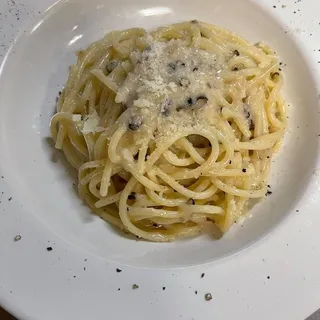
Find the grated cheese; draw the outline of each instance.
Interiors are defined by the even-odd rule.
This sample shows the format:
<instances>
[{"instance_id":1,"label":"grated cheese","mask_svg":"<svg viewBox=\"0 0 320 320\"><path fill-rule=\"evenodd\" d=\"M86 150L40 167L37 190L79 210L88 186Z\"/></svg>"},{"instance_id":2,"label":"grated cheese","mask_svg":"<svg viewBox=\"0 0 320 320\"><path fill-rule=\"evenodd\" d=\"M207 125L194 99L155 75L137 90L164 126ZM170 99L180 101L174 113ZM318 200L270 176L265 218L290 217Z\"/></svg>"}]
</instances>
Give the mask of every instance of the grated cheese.
<instances>
[{"instance_id":1,"label":"grated cheese","mask_svg":"<svg viewBox=\"0 0 320 320\"><path fill-rule=\"evenodd\" d=\"M104 128L100 127L99 128L100 118L96 111L94 111L94 112L86 117L83 122L83 127L80 131L84 134L94 133L104 131Z\"/></svg>"},{"instance_id":2,"label":"grated cheese","mask_svg":"<svg viewBox=\"0 0 320 320\"><path fill-rule=\"evenodd\" d=\"M72 117L72 121L77 122L81 121L82 117L80 114L73 114Z\"/></svg>"}]
</instances>

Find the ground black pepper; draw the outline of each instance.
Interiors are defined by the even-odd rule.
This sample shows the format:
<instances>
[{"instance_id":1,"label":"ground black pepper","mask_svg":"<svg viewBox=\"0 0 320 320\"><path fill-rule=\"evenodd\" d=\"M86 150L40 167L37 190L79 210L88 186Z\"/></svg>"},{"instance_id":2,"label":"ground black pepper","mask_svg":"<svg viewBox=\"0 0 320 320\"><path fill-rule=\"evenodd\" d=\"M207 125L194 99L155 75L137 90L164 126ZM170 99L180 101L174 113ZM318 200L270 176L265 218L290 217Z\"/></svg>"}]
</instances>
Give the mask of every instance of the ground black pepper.
<instances>
[{"instance_id":1,"label":"ground black pepper","mask_svg":"<svg viewBox=\"0 0 320 320\"><path fill-rule=\"evenodd\" d=\"M176 65L175 64L171 62L171 63L168 64L168 67L170 71L174 71L176 69Z\"/></svg>"},{"instance_id":2,"label":"ground black pepper","mask_svg":"<svg viewBox=\"0 0 320 320\"><path fill-rule=\"evenodd\" d=\"M202 279L205 275L205 273L202 273L201 276Z\"/></svg>"},{"instance_id":3,"label":"ground black pepper","mask_svg":"<svg viewBox=\"0 0 320 320\"><path fill-rule=\"evenodd\" d=\"M128 124L129 129L133 131L137 131L140 127L142 125L142 121L141 117L135 116L134 116L130 118Z\"/></svg>"},{"instance_id":4,"label":"ground black pepper","mask_svg":"<svg viewBox=\"0 0 320 320\"><path fill-rule=\"evenodd\" d=\"M249 130L254 130L255 128L255 127L254 123L252 119L250 119L249 128Z\"/></svg>"},{"instance_id":5,"label":"ground black pepper","mask_svg":"<svg viewBox=\"0 0 320 320\"><path fill-rule=\"evenodd\" d=\"M205 300L208 301L212 300L212 294L210 293L206 293L205 296Z\"/></svg>"},{"instance_id":6,"label":"ground black pepper","mask_svg":"<svg viewBox=\"0 0 320 320\"><path fill-rule=\"evenodd\" d=\"M109 62L106 66L106 70L109 72L111 72L118 66L119 62L120 61L113 60Z\"/></svg>"},{"instance_id":7,"label":"ground black pepper","mask_svg":"<svg viewBox=\"0 0 320 320\"><path fill-rule=\"evenodd\" d=\"M131 193L128 197L129 200L135 200L136 198L136 193L135 192L131 192Z\"/></svg>"},{"instance_id":8,"label":"ground black pepper","mask_svg":"<svg viewBox=\"0 0 320 320\"><path fill-rule=\"evenodd\" d=\"M50 251L49 252L53 250L53 249L54 248L50 247L45 248L48 250L46 251Z\"/></svg>"},{"instance_id":9,"label":"ground black pepper","mask_svg":"<svg viewBox=\"0 0 320 320\"><path fill-rule=\"evenodd\" d=\"M189 105L193 105L194 104L194 100L190 97L189 99L188 97L187 104Z\"/></svg>"},{"instance_id":10,"label":"ground black pepper","mask_svg":"<svg viewBox=\"0 0 320 320\"><path fill-rule=\"evenodd\" d=\"M178 66L185 67L186 65L186 64L180 60L177 60L176 63L177 66L180 67Z\"/></svg>"}]
</instances>

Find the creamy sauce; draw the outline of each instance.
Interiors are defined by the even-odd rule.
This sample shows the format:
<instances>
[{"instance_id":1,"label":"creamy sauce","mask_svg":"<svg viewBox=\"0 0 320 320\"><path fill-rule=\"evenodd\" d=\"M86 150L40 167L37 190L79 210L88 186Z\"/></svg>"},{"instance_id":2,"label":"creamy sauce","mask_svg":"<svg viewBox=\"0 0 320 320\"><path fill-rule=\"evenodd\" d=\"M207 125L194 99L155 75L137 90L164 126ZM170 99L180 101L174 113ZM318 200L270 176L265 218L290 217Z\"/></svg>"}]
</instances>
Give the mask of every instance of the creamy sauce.
<instances>
[{"instance_id":1,"label":"creamy sauce","mask_svg":"<svg viewBox=\"0 0 320 320\"><path fill-rule=\"evenodd\" d=\"M226 63L221 63L214 54L190 45L181 40L173 40L166 42L155 42L149 34L146 39L148 46L143 52L136 51L131 54L130 58L135 68L129 74L117 93L116 102L124 104L127 108L128 122L142 123L141 134L135 136L136 143L141 144L150 138L148 132L158 139L161 135L167 136L185 128L190 127L202 122L204 117L209 115L213 119L212 114L215 110L207 111L212 107L210 103L210 92L214 89L223 89L223 83L219 75L226 67ZM129 127L139 130L139 126L131 126Z\"/></svg>"}]
</instances>

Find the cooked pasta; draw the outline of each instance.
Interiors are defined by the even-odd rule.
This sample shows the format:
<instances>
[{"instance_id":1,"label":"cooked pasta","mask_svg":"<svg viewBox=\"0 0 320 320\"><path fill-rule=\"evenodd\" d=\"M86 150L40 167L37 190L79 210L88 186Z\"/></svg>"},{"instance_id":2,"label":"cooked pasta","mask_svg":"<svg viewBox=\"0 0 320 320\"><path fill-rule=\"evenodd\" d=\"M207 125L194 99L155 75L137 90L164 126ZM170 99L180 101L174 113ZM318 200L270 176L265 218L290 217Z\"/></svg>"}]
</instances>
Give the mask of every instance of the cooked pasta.
<instances>
[{"instance_id":1,"label":"cooked pasta","mask_svg":"<svg viewBox=\"0 0 320 320\"><path fill-rule=\"evenodd\" d=\"M264 43L253 45L233 33L215 26L194 20L159 28L150 32L137 28L109 33L101 40L78 52L77 64L71 66L68 80L57 104L57 112L51 120L51 132L57 149L62 149L68 161L78 172L78 192L94 213L115 226L140 238L152 241L171 241L179 237L199 234L205 225L214 225L224 233L236 222L247 214L250 199L259 199L265 197L272 156L279 147L286 127L286 106L281 94L283 76L274 52Z\"/></svg>"}]
</instances>

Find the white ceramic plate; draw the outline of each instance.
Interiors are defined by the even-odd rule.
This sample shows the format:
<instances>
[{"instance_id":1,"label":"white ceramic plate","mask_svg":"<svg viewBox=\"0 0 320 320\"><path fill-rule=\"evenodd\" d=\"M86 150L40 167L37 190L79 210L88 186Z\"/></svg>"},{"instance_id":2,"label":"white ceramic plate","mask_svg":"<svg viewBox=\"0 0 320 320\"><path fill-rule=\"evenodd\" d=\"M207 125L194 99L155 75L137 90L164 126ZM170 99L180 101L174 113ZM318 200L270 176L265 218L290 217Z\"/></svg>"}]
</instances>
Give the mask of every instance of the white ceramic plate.
<instances>
[{"instance_id":1,"label":"white ceramic plate","mask_svg":"<svg viewBox=\"0 0 320 320\"><path fill-rule=\"evenodd\" d=\"M320 37L319 23L314 14L320 6L311 0L302 2L285 0L281 2L238 0L193 1L189 3L181 0L119 0L115 2L104 0L72 0L59 2L30 0L20 3L12 1L0 3L0 33L5 40L2 47L3 61L0 73L0 303L21 319L84 319L91 318L155 320L170 319L279 319L302 320L320 306L320 277L318 273L320 262L319 206L320 202L319 137L319 76L316 69L315 53ZM271 180L273 195L253 209L251 218L233 228L223 239L216 241L206 236L169 244L156 244L128 239L117 233L101 220L91 215L75 193L72 177L61 154L54 151L49 136L48 123L54 111L55 99L66 80L69 65L75 61L74 52L100 38L108 31L138 26L149 28L195 18L225 27L254 42L263 40L276 49L281 58L286 77L285 96L290 103L289 118L289 129L283 148L275 160ZM206 301L204 295L210 291L213 297L212 301ZM14 241L15 235L21 235L21 241ZM256 243L273 230L272 235ZM133 284L140 287L132 291ZM8 50L13 39L14 45Z\"/></svg>"}]
</instances>

